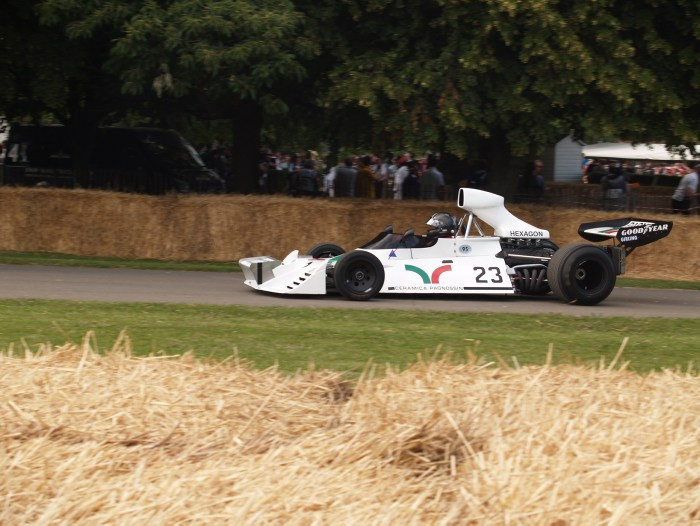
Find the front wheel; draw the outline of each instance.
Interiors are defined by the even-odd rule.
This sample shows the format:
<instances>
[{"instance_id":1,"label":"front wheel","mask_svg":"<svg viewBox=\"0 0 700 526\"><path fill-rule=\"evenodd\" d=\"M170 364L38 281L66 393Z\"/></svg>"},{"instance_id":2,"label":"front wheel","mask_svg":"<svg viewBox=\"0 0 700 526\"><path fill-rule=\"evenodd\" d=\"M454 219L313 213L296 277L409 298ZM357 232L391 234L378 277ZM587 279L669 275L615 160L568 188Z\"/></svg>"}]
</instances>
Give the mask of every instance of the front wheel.
<instances>
[{"instance_id":1,"label":"front wheel","mask_svg":"<svg viewBox=\"0 0 700 526\"><path fill-rule=\"evenodd\" d=\"M334 283L337 290L345 297L351 300L368 300L375 296L383 286L385 275L383 266L377 257L370 253L362 250L355 250L344 255L337 261L334 271Z\"/></svg>"},{"instance_id":2,"label":"front wheel","mask_svg":"<svg viewBox=\"0 0 700 526\"><path fill-rule=\"evenodd\" d=\"M311 247L307 252L307 254L316 259L325 258L331 258L345 253L344 249L338 245L333 243L320 243Z\"/></svg>"},{"instance_id":3,"label":"front wheel","mask_svg":"<svg viewBox=\"0 0 700 526\"><path fill-rule=\"evenodd\" d=\"M611 257L601 248L585 243L573 243L565 246L555 252L548 265L547 278L554 295L565 302L586 305L594 305L606 299L613 290L616 280L616 274Z\"/></svg>"}]
</instances>

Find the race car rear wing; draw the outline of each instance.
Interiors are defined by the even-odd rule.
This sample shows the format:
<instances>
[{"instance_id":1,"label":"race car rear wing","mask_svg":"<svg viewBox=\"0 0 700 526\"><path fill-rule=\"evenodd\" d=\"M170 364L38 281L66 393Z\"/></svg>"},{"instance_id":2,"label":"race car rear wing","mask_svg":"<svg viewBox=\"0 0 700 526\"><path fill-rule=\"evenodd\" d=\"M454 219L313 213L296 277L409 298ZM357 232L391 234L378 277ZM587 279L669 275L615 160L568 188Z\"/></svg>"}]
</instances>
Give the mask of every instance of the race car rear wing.
<instances>
[{"instance_id":1,"label":"race car rear wing","mask_svg":"<svg viewBox=\"0 0 700 526\"><path fill-rule=\"evenodd\" d=\"M634 248L648 244L667 236L672 231L673 221L663 221L633 218L620 218L605 221L586 223L581 224L578 230L579 235L586 240L596 242L612 239L617 241L621 245L627 248L629 253Z\"/></svg>"}]
</instances>

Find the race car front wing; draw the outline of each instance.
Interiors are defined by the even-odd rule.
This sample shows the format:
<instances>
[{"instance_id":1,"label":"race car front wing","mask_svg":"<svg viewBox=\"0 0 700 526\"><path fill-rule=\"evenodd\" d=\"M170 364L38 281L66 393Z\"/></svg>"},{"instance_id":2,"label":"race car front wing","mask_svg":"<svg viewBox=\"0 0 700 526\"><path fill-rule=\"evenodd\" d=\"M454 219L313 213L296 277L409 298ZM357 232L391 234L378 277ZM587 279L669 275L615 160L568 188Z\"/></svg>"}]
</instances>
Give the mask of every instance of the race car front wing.
<instances>
[{"instance_id":1,"label":"race car front wing","mask_svg":"<svg viewBox=\"0 0 700 526\"><path fill-rule=\"evenodd\" d=\"M288 255L283 261L267 256L260 256L240 259L239 263L244 274L245 284L255 289L272 293L321 295L326 294L326 271L327 259L315 259L310 256L300 255L296 249Z\"/></svg>"}]
</instances>

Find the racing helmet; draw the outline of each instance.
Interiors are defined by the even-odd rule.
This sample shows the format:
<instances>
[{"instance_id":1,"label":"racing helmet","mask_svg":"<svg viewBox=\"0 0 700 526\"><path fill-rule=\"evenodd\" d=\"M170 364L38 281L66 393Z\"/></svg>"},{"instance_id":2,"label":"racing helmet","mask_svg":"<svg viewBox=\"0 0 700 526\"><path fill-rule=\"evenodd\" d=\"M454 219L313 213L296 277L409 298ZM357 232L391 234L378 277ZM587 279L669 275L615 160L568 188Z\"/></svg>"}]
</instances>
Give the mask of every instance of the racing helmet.
<instances>
[{"instance_id":1,"label":"racing helmet","mask_svg":"<svg viewBox=\"0 0 700 526\"><path fill-rule=\"evenodd\" d=\"M446 212L434 213L426 224L431 227L433 227L428 233L432 235L441 236L453 236L457 231L457 222L454 216Z\"/></svg>"}]
</instances>

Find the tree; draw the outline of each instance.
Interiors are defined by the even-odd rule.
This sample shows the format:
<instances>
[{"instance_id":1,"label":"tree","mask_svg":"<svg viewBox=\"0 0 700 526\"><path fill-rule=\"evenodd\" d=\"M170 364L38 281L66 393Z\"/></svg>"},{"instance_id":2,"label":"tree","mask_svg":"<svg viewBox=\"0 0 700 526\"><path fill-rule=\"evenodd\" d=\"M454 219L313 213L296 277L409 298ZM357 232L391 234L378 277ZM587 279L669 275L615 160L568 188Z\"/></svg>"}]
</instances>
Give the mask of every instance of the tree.
<instances>
[{"instance_id":1,"label":"tree","mask_svg":"<svg viewBox=\"0 0 700 526\"><path fill-rule=\"evenodd\" d=\"M96 127L109 116L116 119L134 103L121 96L119 78L104 70L103 66L109 55L110 33L103 33L91 39L73 40L67 37L63 27L42 23L38 11L42 6L41 2L10 0L11 4L0 19L0 71L0 110L8 120L27 119L36 122L48 120L66 125L71 134L73 144L78 146L72 151L79 177L85 178L91 144Z\"/></svg>"},{"instance_id":2,"label":"tree","mask_svg":"<svg viewBox=\"0 0 700 526\"><path fill-rule=\"evenodd\" d=\"M168 2L144 2L137 13L124 20L121 33L116 39L107 67L120 74L125 92L138 94L153 88L161 97L187 99L202 116L230 119L234 132L234 188L244 192L253 191L257 180L260 136L264 113L283 113L286 109L285 99L277 94L301 83L306 73L301 61L315 52L314 42L303 34L302 16L295 11L292 3L285 0L206 0L198 2L175 0ZM90 33L97 31L102 23L101 16L86 16L78 30Z\"/></svg>"},{"instance_id":3,"label":"tree","mask_svg":"<svg viewBox=\"0 0 700 526\"><path fill-rule=\"evenodd\" d=\"M235 138L236 186L243 191L253 191L257 175L259 140L264 112L280 113L286 110L284 98L277 95L298 86L306 72L300 61L316 52L315 44L303 33L302 18L291 2L284 0L208 0L132 1L42 0L24 3L13 0L19 6L16 14L3 20L9 30L3 46L13 52L5 56L4 64L14 74L1 84L6 95L0 104L8 116L49 114L81 131L79 144L89 149L90 130L110 116L113 123L126 113L125 103L130 103L131 110L145 114L167 103L171 111L187 112L207 118L227 118L231 120ZM37 51L28 64L20 53L27 41ZM41 78L49 78L50 84L40 83ZM31 91L26 89L26 83L33 83Z\"/></svg>"},{"instance_id":4,"label":"tree","mask_svg":"<svg viewBox=\"0 0 700 526\"><path fill-rule=\"evenodd\" d=\"M466 2L445 0L69 0L13 0L0 21L0 69L0 109L6 116L51 114L83 131L79 134L88 142L91 126L122 118L128 110L169 120L181 114L232 121L238 189L247 192L255 189L260 131L265 122L272 123L278 136L324 140L334 149L344 146L427 149L457 156L490 160L493 177L507 172L511 155L534 155L572 129L589 143L605 137L682 144L698 142L700 64L700 4L693 0L661 3L657 0L489 0Z\"/></svg>"},{"instance_id":5,"label":"tree","mask_svg":"<svg viewBox=\"0 0 700 526\"><path fill-rule=\"evenodd\" d=\"M620 1L492 0L480 2L454 2L446 0L326 0L323 8L316 8L318 27L348 28L329 50L337 56L326 96L329 105L351 102L368 110L375 124L393 132L409 147L428 148L475 158L490 157L494 165L514 154L534 154L574 129L581 138L620 137L635 140L664 140L672 144L697 141L698 103L694 94L700 85L700 56L698 52L700 3L682 0L669 4L651 0Z\"/></svg>"}]
</instances>

